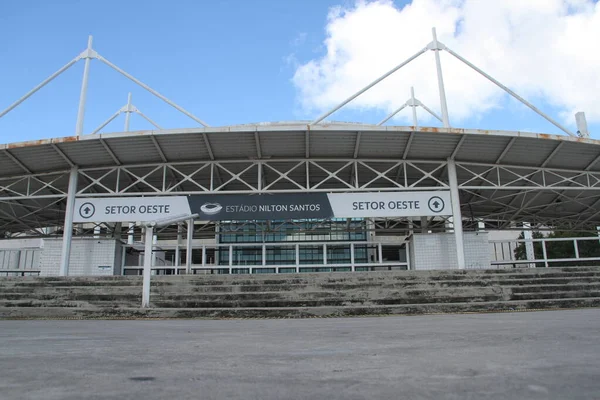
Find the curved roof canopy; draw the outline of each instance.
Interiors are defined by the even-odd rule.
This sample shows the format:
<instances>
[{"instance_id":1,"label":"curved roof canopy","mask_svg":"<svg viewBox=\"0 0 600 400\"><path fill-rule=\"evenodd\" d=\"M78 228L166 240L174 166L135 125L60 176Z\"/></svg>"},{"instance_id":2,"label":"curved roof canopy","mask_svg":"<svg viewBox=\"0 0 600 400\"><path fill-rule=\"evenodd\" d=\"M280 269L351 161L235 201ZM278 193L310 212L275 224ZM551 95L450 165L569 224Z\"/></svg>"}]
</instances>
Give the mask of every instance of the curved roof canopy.
<instances>
[{"instance_id":1,"label":"curved roof canopy","mask_svg":"<svg viewBox=\"0 0 600 400\"><path fill-rule=\"evenodd\" d=\"M64 200L57 193L66 192L68 185L68 171L75 165L95 180L104 172L94 175L92 169L104 170L115 167L147 169L157 166L204 162L224 163L234 161L251 163L258 159L266 163L291 163L306 161L321 163L315 172L315 179L334 171L336 162L357 162L353 173L351 166L346 179L351 180L381 174L381 185L344 186L333 180L322 184L318 190L403 190L393 184L394 179L418 183L408 189L432 189L447 181L445 166L435 168L451 158L457 161L463 217L473 219L498 220L498 227L516 221L587 228L600 224L600 161L600 140L522 132L471 130L467 129L387 126L341 123L311 125L301 122L168 130L129 132L76 136L0 145L0 232L24 229L33 225L60 224L64 214ZM307 180L302 168L297 168L280 181L297 181L297 185L280 186L289 191L300 191ZM184 182L178 182L178 190L167 194L201 192L190 180L203 180L201 172ZM248 191L248 187L234 180L220 187L219 191ZM132 184L131 191L122 195L161 195ZM272 181L282 175L265 168L266 179ZM393 163L398 161L415 163L411 168ZM431 163L431 170L416 163ZM198 169L190 167L189 174ZM242 170L231 170L235 174Z\"/></svg>"},{"instance_id":2,"label":"curved roof canopy","mask_svg":"<svg viewBox=\"0 0 600 400\"><path fill-rule=\"evenodd\" d=\"M0 145L0 177L5 177L70 169L72 164L84 168L182 161L291 158L335 158L445 160L451 157L458 161L575 170L600 171L600 164L597 159L600 154L600 140L537 133L463 129L364 125L360 124L323 124L315 125L291 124L264 124L185 129L128 132L64 137Z\"/></svg>"}]
</instances>

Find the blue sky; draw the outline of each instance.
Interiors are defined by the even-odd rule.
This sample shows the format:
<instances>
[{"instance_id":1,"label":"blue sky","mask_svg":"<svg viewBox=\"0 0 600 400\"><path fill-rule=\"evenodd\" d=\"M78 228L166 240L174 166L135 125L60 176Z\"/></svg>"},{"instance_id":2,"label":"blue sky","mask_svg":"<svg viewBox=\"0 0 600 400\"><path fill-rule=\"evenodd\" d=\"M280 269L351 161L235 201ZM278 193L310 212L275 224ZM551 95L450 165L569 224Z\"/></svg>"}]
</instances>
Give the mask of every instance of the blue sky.
<instances>
[{"instance_id":1,"label":"blue sky","mask_svg":"<svg viewBox=\"0 0 600 400\"><path fill-rule=\"evenodd\" d=\"M357 11L354 1L338 0L168 1L5 0L0 3L0 111L85 49L88 35L94 35L94 48L103 56L213 126L266 121L313 119L326 107L318 97L307 99L314 85L326 86L332 82L302 80L302 73L311 62L317 63L322 76L325 60L331 50L324 41L337 33L332 28L332 7ZM74 135L83 64L81 61L0 120L0 143ZM133 93L133 105L166 128L195 127L196 123L95 59L91 65L84 132L89 133L126 103L128 91ZM505 97L500 97L487 113L465 112L454 126L478 128L526 130L559 133L554 127ZM378 105L376 98L373 103L342 110L331 119L374 123L382 119L393 104ZM533 99L536 104L558 119L562 108L540 95ZM413 53L425 45L423 41L404 37L400 42ZM147 129L152 126L134 114L131 121L131 130ZM107 132L122 131L124 120L123 115L103 131ZM328 104L352 93L353 86L345 93L326 94ZM380 70L376 67L363 73L368 77L376 78ZM396 107L408 99L408 93L399 93ZM400 11L407 2L396 1L390 5ZM592 120L589 124L592 132L600 132L600 126ZM435 110L439 110L439 104L427 104ZM405 120L397 120L395 124L408 125ZM430 24L422 28L429 35ZM425 125L440 125L431 121ZM450 102L451 122L453 106Z\"/></svg>"}]
</instances>

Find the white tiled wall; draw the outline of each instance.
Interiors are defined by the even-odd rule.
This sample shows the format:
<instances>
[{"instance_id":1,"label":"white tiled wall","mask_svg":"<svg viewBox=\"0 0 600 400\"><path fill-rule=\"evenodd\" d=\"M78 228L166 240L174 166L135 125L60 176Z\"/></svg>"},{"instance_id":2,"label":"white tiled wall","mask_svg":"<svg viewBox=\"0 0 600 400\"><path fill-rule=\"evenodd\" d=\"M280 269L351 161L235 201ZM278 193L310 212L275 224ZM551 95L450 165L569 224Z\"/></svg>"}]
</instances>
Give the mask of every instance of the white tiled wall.
<instances>
[{"instance_id":1,"label":"white tiled wall","mask_svg":"<svg viewBox=\"0 0 600 400\"><path fill-rule=\"evenodd\" d=\"M120 244L116 240L106 239L73 239L71 247L71 252L69 270L69 275L85 275L89 276L108 275L113 275L115 271L115 262L120 252ZM57 276L59 272L60 261L61 257L62 239L44 239L44 249L40 257L41 261L41 270L40 275L45 276Z\"/></svg>"},{"instance_id":2,"label":"white tiled wall","mask_svg":"<svg viewBox=\"0 0 600 400\"><path fill-rule=\"evenodd\" d=\"M490 248L488 233L486 232L469 232L464 235L465 240L464 241L466 268L469 269L482 269L491 267L491 260L489 248Z\"/></svg>"},{"instance_id":3,"label":"white tiled wall","mask_svg":"<svg viewBox=\"0 0 600 400\"><path fill-rule=\"evenodd\" d=\"M411 263L411 268L419 270L438 269L457 269L457 260L455 242L455 237L453 233L433 233L431 234L416 234L411 237L410 253ZM475 269L490 268L491 260L490 260L488 236L486 232L469 232L464 234L465 260L467 269Z\"/></svg>"}]
</instances>

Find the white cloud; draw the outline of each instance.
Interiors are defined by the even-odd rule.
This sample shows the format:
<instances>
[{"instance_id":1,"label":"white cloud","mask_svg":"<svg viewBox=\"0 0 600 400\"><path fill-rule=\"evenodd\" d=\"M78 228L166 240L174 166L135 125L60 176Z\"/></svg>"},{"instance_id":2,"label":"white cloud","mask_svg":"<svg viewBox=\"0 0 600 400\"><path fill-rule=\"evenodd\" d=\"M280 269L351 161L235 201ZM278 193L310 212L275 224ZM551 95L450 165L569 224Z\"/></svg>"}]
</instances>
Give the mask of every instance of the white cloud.
<instances>
[{"instance_id":1,"label":"white cloud","mask_svg":"<svg viewBox=\"0 0 600 400\"><path fill-rule=\"evenodd\" d=\"M322 111L333 106L421 49L431 41L431 27L435 26L440 41L518 93L537 104L542 100L561 109L561 119L573 123L575 111L585 111L590 123L600 122L600 53L596 44L600 36L600 4L590 0L517 0L488 1L476 0L415 0L402 8L388 0L360 1L349 7L338 6L330 10L326 27L325 54L298 66L293 79L303 110L311 112ZM411 85L415 87L417 98L435 110L439 110L438 90L433 51L429 51L348 105L358 109L380 109L390 113L408 99ZM446 52L441 52L442 64L451 120L455 125L469 118L480 118L486 111L503 106L503 92ZM411 113L404 113L399 118L409 122Z\"/></svg>"}]
</instances>

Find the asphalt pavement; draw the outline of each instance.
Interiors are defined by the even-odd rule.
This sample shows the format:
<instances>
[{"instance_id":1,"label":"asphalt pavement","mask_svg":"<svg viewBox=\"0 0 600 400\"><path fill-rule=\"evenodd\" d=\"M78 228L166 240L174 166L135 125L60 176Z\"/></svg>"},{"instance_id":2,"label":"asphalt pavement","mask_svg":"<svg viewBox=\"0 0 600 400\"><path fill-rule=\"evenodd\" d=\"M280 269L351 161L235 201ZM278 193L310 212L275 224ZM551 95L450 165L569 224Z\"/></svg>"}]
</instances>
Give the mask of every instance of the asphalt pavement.
<instances>
[{"instance_id":1,"label":"asphalt pavement","mask_svg":"<svg viewBox=\"0 0 600 400\"><path fill-rule=\"evenodd\" d=\"M78 399L328 399L600 399L600 309L514 313L335 319L260 320L52 321L0 321L0 396L2 400L25 399L61 400Z\"/></svg>"}]
</instances>

